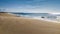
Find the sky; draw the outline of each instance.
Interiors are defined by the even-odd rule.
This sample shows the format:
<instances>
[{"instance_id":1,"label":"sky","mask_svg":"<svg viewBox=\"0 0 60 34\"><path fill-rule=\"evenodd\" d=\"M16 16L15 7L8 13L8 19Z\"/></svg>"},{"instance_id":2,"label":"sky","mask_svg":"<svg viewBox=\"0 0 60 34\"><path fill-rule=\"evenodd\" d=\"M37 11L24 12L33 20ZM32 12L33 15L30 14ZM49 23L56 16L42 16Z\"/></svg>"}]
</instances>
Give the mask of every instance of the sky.
<instances>
[{"instance_id":1,"label":"sky","mask_svg":"<svg viewBox=\"0 0 60 34\"><path fill-rule=\"evenodd\" d=\"M5 9L6 12L17 12L30 13L60 13L60 0L0 0L0 9Z\"/></svg>"}]
</instances>

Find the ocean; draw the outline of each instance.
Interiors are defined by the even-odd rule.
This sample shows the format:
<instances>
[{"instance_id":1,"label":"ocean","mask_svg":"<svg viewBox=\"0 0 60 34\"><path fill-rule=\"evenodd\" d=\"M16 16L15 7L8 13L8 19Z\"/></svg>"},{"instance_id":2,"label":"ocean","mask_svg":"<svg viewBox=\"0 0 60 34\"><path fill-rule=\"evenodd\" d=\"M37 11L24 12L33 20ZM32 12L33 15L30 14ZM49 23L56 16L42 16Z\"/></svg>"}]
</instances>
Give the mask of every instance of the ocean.
<instances>
[{"instance_id":1,"label":"ocean","mask_svg":"<svg viewBox=\"0 0 60 34\"><path fill-rule=\"evenodd\" d=\"M12 12L14 13L10 13L16 15L18 17L23 17L31 19L35 19L48 21L52 22L50 21L55 22L60 22L60 14L56 14L46 13L16 13Z\"/></svg>"},{"instance_id":2,"label":"ocean","mask_svg":"<svg viewBox=\"0 0 60 34\"><path fill-rule=\"evenodd\" d=\"M45 19L52 20L56 20L57 16L58 15L55 15L47 13L12 13L18 16L29 18L40 19Z\"/></svg>"}]
</instances>

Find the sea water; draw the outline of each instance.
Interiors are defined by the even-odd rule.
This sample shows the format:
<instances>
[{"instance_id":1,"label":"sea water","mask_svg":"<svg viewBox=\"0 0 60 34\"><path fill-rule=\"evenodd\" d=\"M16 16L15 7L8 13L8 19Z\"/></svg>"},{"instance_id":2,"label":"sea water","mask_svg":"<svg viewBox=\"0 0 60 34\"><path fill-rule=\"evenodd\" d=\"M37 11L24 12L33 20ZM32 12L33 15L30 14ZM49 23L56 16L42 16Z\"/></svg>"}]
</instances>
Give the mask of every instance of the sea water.
<instances>
[{"instance_id":1,"label":"sea water","mask_svg":"<svg viewBox=\"0 0 60 34\"><path fill-rule=\"evenodd\" d=\"M44 20L51 21L57 21L57 16L59 15L55 15L47 13L12 13L18 16L29 18L34 19Z\"/></svg>"}]
</instances>

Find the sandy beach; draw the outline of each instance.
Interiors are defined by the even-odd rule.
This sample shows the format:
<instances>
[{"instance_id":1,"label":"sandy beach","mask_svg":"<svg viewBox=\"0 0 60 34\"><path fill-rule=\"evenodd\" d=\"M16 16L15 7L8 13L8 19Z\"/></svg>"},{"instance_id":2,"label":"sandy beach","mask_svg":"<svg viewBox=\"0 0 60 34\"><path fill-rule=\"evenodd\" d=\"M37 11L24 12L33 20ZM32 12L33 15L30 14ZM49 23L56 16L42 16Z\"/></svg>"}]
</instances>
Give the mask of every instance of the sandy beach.
<instances>
[{"instance_id":1,"label":"sandy beach","mask_svg":"<svg viewBox=\"0 0 60 34\"><path fill-rule=\"evenodd\" d=\"M60 23L57 23L46 21L33 19L29 19L22 17L17 17L14 15L12 15L4 13L0 13L0 34L60 34Z\"/></svg>"}]
</instances>

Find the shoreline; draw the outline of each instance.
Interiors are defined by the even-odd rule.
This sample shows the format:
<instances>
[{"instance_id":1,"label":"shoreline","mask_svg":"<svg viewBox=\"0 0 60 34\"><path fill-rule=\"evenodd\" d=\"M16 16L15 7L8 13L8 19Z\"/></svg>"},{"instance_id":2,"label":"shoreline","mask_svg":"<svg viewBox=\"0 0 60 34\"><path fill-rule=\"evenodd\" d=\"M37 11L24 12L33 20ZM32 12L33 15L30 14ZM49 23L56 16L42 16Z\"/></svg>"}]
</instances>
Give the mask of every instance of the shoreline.
<instances>
[{"instance_id":1,"label":"shoreline","mask_svg":"<svg viewBox=\"0 0 60 34\"><path fill-rule=\"evenodd\" d=\"M60 33L60 23L52 22L46 21L39 19L41 20L35 19L33 19L29 18L31 19L23 17L18 17L14 16L14 17L9 14L6 16L6 14L2 14L4 15L0 16L0 34L55 34Z\"/></svg>"},{"instance_id":2,"label":"shoreline","mask_svg":"<svg viewBox=\"0 0 60 34\"><path fill-rule=\"evenodd\" d=\"M22 18L28 19L32 19L39 20L51 22L56 23L60 23L60 22L56 20L52 20L40 18L30 18L24 17Z\"/></svg>"}]
</instances>

